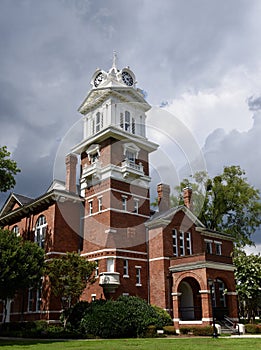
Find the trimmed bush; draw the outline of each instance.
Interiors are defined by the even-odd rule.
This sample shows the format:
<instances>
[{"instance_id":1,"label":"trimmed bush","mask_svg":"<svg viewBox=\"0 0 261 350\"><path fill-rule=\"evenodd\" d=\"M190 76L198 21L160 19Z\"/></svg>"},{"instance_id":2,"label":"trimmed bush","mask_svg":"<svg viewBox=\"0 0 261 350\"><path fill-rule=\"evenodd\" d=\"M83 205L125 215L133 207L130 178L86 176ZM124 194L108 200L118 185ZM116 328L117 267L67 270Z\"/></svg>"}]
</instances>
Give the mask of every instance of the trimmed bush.
<instances>
[{"instance_id":1,"label":"trimmed bush","mask_svg":"<svg viewBox=\"0 0 261 350\"><path fill-rule=\"evenodd\" d=\"M261 332L261 325L253 324L245 324L245 327L246 333L255 334L260 334Z\"/></svg>"},{"instance_id":2,"label":"trimmed bush","mask_svg":"<svg viewBox=\"0 0 261 350\"><path fill-rule=\"evenodd\" d=\"M174 326L168 325L166 326L164 326L163 329L165 334L168 335L176 335L176 331Z\"/></svg>"},{"instance_id":3,"label":"trimmed bush","mask_svg":"<svg viewBox=\"0 0 261 350\"><path fill-rule=\"evenodd\" d=\"M160 312L148 304L142 299L135 297L126 297L122 296L115 301L110 300L101 302L94 301L86 310L80 325L80 331L86 335L91 334L103 338L141 337L146 335L149 326L153 325L157 329L161 329L165 325L170 323L169 319L166 315L162 316Z\"/></svg>"},{"instance_id":4,"label":"trimmed bush","mask_svg":"<svg viewBox=\"0 0 261 350\"><path fill-rule=\"evenodd\" d=\"M207 326L203 327L199 326L183 326L185 327L180 327L180 333L184 335L192 334L196 336L209 336L213 335L213 327L211 326Z\"/></svg>"}]
</instances>

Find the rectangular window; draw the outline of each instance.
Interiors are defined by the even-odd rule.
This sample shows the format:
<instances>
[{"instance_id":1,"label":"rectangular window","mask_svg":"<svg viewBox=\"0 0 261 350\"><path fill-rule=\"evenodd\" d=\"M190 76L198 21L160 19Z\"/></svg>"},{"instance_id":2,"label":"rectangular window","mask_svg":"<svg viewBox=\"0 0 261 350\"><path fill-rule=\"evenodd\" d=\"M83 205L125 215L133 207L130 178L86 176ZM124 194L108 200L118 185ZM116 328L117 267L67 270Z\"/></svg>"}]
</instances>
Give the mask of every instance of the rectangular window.
<instances>
[{"instance_id":1,"label":"rectangular window","mask_svg":"<svg viewBox=\"0 0 261 350\"><path fill-rule=\"evenodd\" d=\"M95 123L94 119L91 120L91 124L92 134L96 133L95 132Z\"/></svg>"},{"instance_id":2,"label":"rectangular window","mask_svg":"<svg viewBox=\"0 0 261 350\"><path fill-rule=\"evenodd\" d=\"M173 254L174 256L178 256L178 252L177 241L177 231L175 228L172 232L173 246Z\"/></svg>"},{"instance_id":3,"label":"rectangular window","mask_svg":"<svg viewBox=\"0 0 261 350\"><path fill-rule=\"evenodd\" d=\"M138 214L139 210L139 200L138 199L134 199L134 213Z\"/></svg>"},{"instance_id":4,"label":"rectangular window","mask_svg":"<svg viewBox=\"0 0 261 350\"><path fill-rule=\"evenodd\" d=\"M207 240L205 241L206 247L206 251L208 254L212 254L212 241Z\"/></svg>"},{"instance_id":5,"label":"rectangular window","mask_svg":"<svg viewBox=\"0 0 261 350\"><path fill-rule=\"evenodd\" d=\"M129 151L131 150L126 150L126 158L131 162L135 163L135 157L136 159L135 155L135 152Z\"/></svg>"},{"instance_id":6,"label":"rectangular window","mask_svg":"<svg viewBox=\"0 0 261 350\"><path fill-rule=\"evenodd\" d=\"M141 267L136 266L136 286L141 286Z\"/></svg>"},{"instance_id":7,"label":"rectangular window","mask_svg":"<svg viewBox=\"0 0 261 350\"><path fill-rule=\"evenodd\" d=\"M123 130L124 124L124 122L123 113L120 113L120 126Z\"/></svg>"},{"instance_id":8,"label":"rectangular window","mask_svg":"<svg viewBox=\"0 0 261 350\"><path fill-rule=\"evenodd\" d=\"M126 196L122 196L122 209L123 211L127 211L127 197Z\"/></svg>"},{"instance_id":9,"label":"rectangular window","mask_svg":"<svg viewBox=\"0 0 261 350\"><path fill-rule=\"evenodd\" d=\"M41 297L42 293L42 284L37 288L36 295L36 311L40 311L41 309L41 305L42 301Z\"/></svg>"},{"instance_id":10,"label":"rectangular window","mask_svg":"<svg viewBox=\"0 0 261 350\"><path fill-rule=\"evenodd\" d=\"M125 112L125 126L124 130L129 132L130 130L130 112L126 111Z\"/></svg>"},{"instance_id":11,"label":"rectangular window","mask_svg":"<svg viewBox=\"0 0 261 350\"><path fill-rule=\"evenodd\" d=\"M93 213L93 201L89 201L89 215L92 215Z\"/></svg>"},{"instance_id":12,"label":"rectangular window","mask_svg":"<svg viewBox=\"0 0 261 350\"><path fill-rule=\"evenodd\" d=\"M100 112L99 111L96 115L96 132L99 132L100 130L101 116Z\"/></svg>"},{"instance_id":13,"label":"rectangular window","mask_svg":"<svg viewBox=\"0 0 261 350\"><path fill-rule=\"evenodd\" d=\"M183 256L185 255L184 242L184 232L182 231L181 230L179 235L180 249L180 255Z\"/></svg>"},{"instance_id":14,"label":"rectangular window","mask_svg":"<svg viewBox=\"0 0 261 350\"><path fill-rule=\"evenodd\" d=\"M216 255L222 255L222 246L221 242L215 242L215 249Z\"/></svg>"},{"instance_id":15,"label":"rectangular window","mask_svg":"<svg viewBox=\"0 0 261 350\"><path fill-rule=\"evenodd\" d=\"M96 300L96 294L91 294L91 300L94 301Z\"/></svg>"},{"instance_id":16,"label":"rectangular window","mask_svg":"<svg viewBox=\"0 0 261 350\"><path fill-rule=\"evenodd\" d=\"M102 210L102 197L99 197L98 200L98 211L101 212Z\"/></svg>"},{"instance_id":17,"label":"rectangular window","mask_svg":"<svg viewBox=\"0 0 261 350\"><path fill-rule=\"evenodd\" d=\"M124 259L123 274L124 277L129 277L129 274L128 261L127 259Z\"/></svg>"},{"instance_id":18,"label":"rectangular window","mask_svg":"<svg viewBox=\"0 0 261 350\"><path fill-rule=\"evenodd\" d=\"M192 233L188 232L186 234L186 247L187 253L188 255L192 255L192 251L191 240L191 234Z\"/></svg>"},{"instance_id":19,"label":"rectangular window","mask_svg":"<svg viewBox=\"0 0 261 350\"><path fill-rule=\"evenodd\" d=\"M107 272L114 272L114 258L107 258Z\"/></svg>"},{"instance_id":20,"label":"rectangular window","mask_svg":"<svg viewBox=\"0 0 261 350\"><path fill-rule=\"evenodd\" d=\"M34 299L33 296L33 288L29 288L28 293L28 311L33 311L33 303Z\"/></svg>"}]
</instances>

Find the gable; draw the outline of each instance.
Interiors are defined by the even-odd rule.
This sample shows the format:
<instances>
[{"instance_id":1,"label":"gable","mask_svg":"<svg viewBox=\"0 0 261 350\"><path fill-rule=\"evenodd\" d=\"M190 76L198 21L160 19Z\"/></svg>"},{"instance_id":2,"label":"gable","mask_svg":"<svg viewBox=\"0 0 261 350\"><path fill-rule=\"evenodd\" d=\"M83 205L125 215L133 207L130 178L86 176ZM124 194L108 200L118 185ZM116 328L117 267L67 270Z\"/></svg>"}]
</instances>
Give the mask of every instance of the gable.
<instances>
[{"instance_id":1,"label":"gable","mask_svg":"<svg viewBox=\"0 0 261 350\"><path fill-rule=\"evenodd\" d=\"M6 215L7 214L12 211L17 209L31 202L32 200L32 198L17 194L13 193L11 193L9 197L7 199L0 212L0 216Z\"/></svg>"}]
</instances>

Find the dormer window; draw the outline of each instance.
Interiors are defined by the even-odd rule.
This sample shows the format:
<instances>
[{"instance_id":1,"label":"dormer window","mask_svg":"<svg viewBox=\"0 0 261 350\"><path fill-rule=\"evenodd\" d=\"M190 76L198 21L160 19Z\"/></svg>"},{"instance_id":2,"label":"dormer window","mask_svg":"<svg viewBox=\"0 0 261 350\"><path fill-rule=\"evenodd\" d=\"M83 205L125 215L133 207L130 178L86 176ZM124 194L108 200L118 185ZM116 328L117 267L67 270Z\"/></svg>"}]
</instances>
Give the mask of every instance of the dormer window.
<instances>
[{"instance_id":1,"label":"dormer window","mask_svg":"<svg viewBox=\"0 0 261 350\"><path fill-rule=\"evenodd\" d=\"M100 151L99 146L98 144L94 144L92 145L88 148L86 152L88 156L88 159L91 163L92 164L96 162L99 159L100 155Z\"/></svg>"},{"instance_id":2,"label":"dormer window","mask_svg":"<svg viewBox=\"0 0 261 350\"><path fill-rule=\"evenodd\" d=\"M124 149L124 151L123 153L125 157L125 160L127 160L132 163L136 163L135 162L138 157L138 156L140 149L133 143L127 143L123 145Z\"/></svg>"}]
</instances>

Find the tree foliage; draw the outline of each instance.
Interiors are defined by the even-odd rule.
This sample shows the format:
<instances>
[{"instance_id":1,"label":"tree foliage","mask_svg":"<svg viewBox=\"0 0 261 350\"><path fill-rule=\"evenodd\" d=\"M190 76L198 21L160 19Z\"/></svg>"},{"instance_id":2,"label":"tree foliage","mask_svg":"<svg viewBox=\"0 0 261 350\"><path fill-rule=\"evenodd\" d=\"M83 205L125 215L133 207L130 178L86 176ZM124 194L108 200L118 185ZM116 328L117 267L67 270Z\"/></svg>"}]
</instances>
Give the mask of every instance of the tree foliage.
<instances>
[{"instance_id":1,"label":"tree foliage","mask_svg":"<svg viewBox=\"0 0 261 350\"><path fill-rule=\"evenodd\" d=\"M193 205L192 209L205 226L211 229L223 232L232 235L236 240L237 244L242 246L252 243L251 236L261 224L261 207L259 190L250 185L245 176L245 172L238 166L232 166L228 167L224 167L223 173L212 178L209 178L206 173L202 172L196 173L190 180L184 179L181 184L181 187L191 186L193 191Z\"/></svg>"},{"instance_id":2,"label":"tree foliage","mask_svg":"<svg viewBox=\"0 0 261 350\"><path fill-rule=\"evenodd\" d=\"M261 307L261 256L252 254L248 256L243 250L235 250L234 263L236 267L235 275L239 300L239 304L240 316L250 321L250 320L254 321L255 317L259 308Z\"/></svg>"},{"instance_id":3,"label":"tree foliage","mask_svg":"<svg viewBox=\"0 0 261 350\"><path fill-rule=\"evenodd\" d=\"M60 298L62 308L66 310L70 309L79 299L88 282L89 283L93 283L92 275L97 263L88 261L76 253L69 253L69 252L65 255L51 260L46 262L46 266L45 271L49 278L51 285L51 289L54 295Z\"/></svg>"},{"instance_id":4,"label":"tree foliage","mask_svg":"<svg viewBox=\"0 0 261 350\"><path fill-rule=\"evenodd\" d=\"M43 274L44 252L36 243L29 241L23 241L21 237L17 237L15 233L0 229L0 298L6 303L7 299L13 299L18 290L22 289L23 290L35 286L40 280Z\"/></svg>"},{"instance_id":5,"label":"tree foliage","mask_svg":"<svg viewBox=\"0 0 261 350\"><path fill-rule=\"evenodd\" d=\"M10 152L8 152L7 148L8 147L4 146L0 148L0 192L5 192L14 187L16 183L15 180L14 175L21 171L20 170L17 166L16 162L14 160L10 159Z\"/></svg>"}]
</instances>

